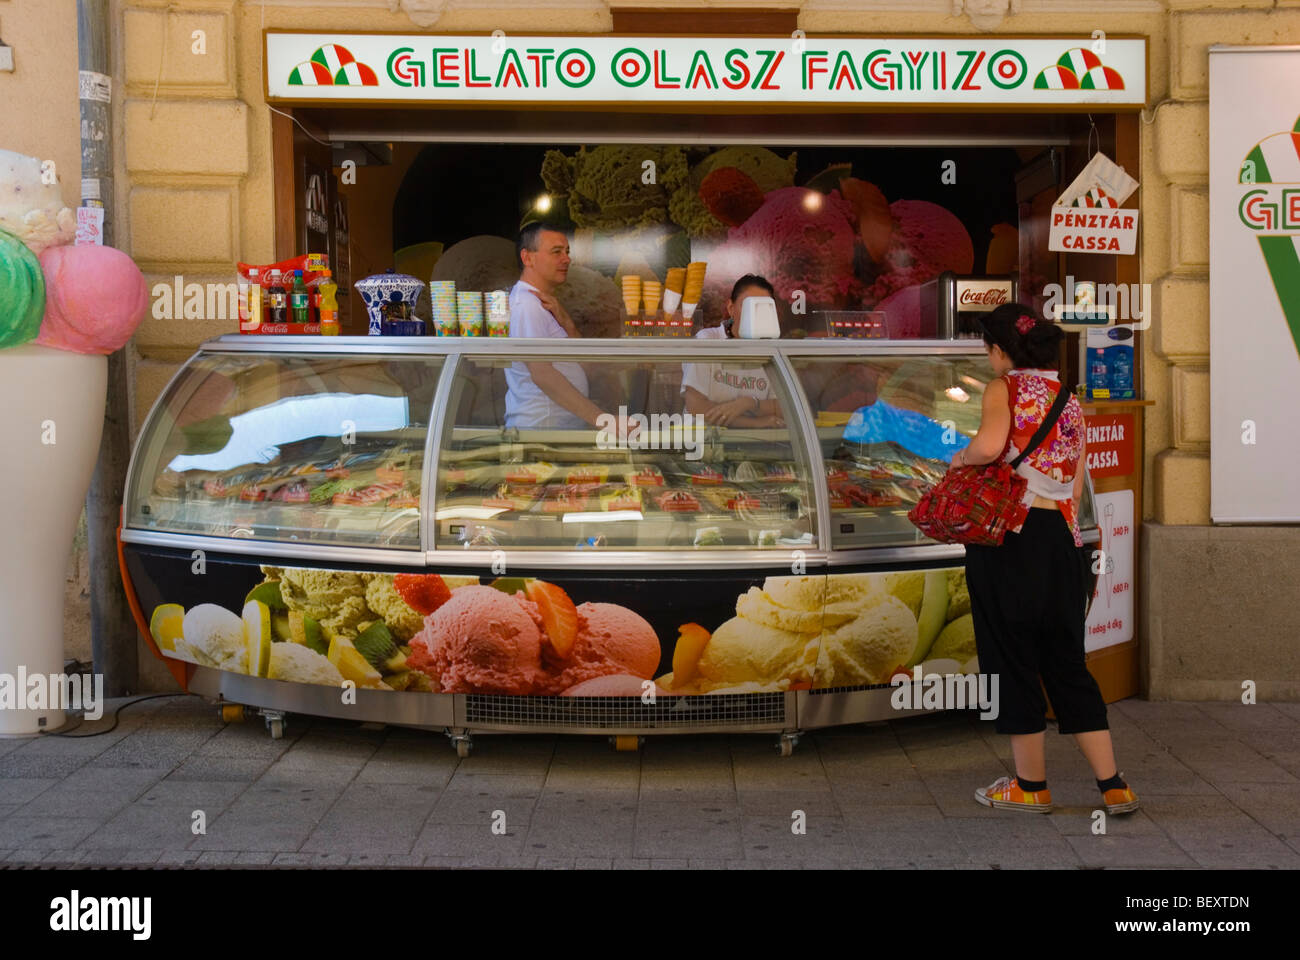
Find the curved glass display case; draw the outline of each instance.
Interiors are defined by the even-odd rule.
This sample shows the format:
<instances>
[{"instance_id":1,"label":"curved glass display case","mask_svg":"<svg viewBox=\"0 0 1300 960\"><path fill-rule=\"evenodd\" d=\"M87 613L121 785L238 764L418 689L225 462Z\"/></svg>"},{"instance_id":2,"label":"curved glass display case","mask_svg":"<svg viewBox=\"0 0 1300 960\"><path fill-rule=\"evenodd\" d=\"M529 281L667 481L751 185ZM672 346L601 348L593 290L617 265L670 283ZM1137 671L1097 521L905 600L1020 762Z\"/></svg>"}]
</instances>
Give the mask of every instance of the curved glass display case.
<instances>
[{"instance_id":1,"label":"curved glass display case","mask_svg":"<svg viewBox=\"0 0 1300 960\"><path fill-rule=\"evenodd\" d=\"M906 514L978 428L982 393L991 375L981 346L967 342L854 340L692 341L228 337L203 345L164 392L144 424L130 468L121 536L124 580L146 640L188 690L261 707L446 729L463 745L472 730L655 731L768 730L790 737L804 727L894 717L890 681L914 669L970 677L979 672L960 547L927 541ZM1088 550L1096 540L1089 483L1079 510Z\"/></svg>"}]
</instances>

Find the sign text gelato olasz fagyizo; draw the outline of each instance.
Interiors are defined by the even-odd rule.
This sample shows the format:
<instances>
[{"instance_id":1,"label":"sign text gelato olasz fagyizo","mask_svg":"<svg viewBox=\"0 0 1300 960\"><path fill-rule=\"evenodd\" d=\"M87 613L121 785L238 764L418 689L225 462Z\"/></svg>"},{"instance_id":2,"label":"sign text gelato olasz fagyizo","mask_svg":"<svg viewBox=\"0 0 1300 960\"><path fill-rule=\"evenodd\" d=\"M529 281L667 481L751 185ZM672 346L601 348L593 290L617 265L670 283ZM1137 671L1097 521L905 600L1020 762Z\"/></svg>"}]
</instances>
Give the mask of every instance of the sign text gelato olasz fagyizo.
<instances>
[{"instance_id":1,"label":"sign text gelato olasz fagyizo","mask_svg":"<svg viewBox=\"0 0 1300 960\"><path fill-rule=\"evenodd\" d=\"M645 100L669 102L934 103L1005 103L1142 105L1145 100L1146 49L1144 39L1109 39L1100 53L1080 45L1080 38L788 38L469 37L414 35L265 34L267 91L271 99L300 100L530 101L595 102Z\"/></svg>"}]
</instances>

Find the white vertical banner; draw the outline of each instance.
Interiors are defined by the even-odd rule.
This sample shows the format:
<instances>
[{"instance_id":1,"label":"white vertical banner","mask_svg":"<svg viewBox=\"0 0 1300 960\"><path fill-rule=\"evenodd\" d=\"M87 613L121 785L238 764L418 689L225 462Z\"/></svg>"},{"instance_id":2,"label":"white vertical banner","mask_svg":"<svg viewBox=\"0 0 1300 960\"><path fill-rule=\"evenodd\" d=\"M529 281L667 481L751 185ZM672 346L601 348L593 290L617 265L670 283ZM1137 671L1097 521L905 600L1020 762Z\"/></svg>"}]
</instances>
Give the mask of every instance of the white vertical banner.
<instances>
[{"instance_id":1,"label":"white vertical banner","mask_svg":"<svg viewBox=\"0 0 1300 960\"><path fill-rule=\"evenodd\" d=\"M1300 46L1211 47L1209 132L1211 421L1211 516L1215 522L1257 523L1300 522L1300 432L1295 418L1296 393L1300 388L1300 93ZM1184 322L1167 315L1162 322Z\"/></svg>"},{"instance_id":2,"label":"white vertical banner","mask_svg":"<svg viewBox=\"0 0 1300 960\"><path fill-rule=\"evenodd\" d=\"M1085 628L1085 651L1089 652L1131 640L1134 633L1133 607L1134 533L1134 497L1132 489L1095 494L1095 508L1101 540L1095 548L1100 554L1094 554L1094 568L1098 570L1096 585Z\"/></svg>"}]
</instances>

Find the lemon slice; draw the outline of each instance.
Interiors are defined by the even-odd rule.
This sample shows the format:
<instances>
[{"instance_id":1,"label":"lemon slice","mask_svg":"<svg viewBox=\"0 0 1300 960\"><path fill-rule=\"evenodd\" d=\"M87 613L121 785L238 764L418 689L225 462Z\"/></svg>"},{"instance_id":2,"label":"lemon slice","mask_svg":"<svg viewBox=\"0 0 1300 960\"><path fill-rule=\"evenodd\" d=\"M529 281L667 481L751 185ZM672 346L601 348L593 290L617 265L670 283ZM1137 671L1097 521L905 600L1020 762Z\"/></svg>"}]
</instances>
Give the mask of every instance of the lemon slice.
<instances>
[{"instance_id":1,"label":"lemon slice","mask_svg":"<svg viewBox=\"0 0 1300 960\"><path fill-rule=\"evenodd\" d=\"M252 676L266 677L269 669L271 653L272 633L270 608L266 603L256 600L250 600L245 604L242 615L247 651L248 674Z\"/></svg>"},{"instance_id":2,"label":"lemon slice","mask_svg":"<svg viewBox=\"0 0 1300 960\"><path fill-rule=\"evenodd\" d=\"M150 623L150 633L161 650L175 652L175 641L183 636L183 622L185 614L184 608L178 604L160 604L153 612Z\"/></svg>"}]
</instances>

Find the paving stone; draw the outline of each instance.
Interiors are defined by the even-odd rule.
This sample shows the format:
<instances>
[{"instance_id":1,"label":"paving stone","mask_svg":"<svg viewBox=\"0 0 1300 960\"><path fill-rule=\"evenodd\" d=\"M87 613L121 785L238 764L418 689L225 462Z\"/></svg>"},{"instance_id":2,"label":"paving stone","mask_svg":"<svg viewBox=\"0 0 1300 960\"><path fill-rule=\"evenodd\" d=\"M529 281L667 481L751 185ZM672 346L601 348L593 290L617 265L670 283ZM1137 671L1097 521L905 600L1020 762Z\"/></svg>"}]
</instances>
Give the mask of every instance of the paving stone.
<instances>
[{"instance_id":1,"label":"paving stone","mask_svg":"<svg viewBox=\"0 0 1300 960\"><path fill-rule=\"evenodd\" d=\"M497 811L502 811L507 828L523 827L528 823L537 800L533 797L512 797L499 795L494 791L486 790L482 793L444 791L439 797L428 817L427 824L460 824L489 826L497 817Z\"/></svg>"},{"instance_id":2,"label":"paving stone","mask_svg":"<svg viewBox=\"0 0 1300 960\"><path fill-rule=\"evenodd\" d=\"M20 815L33 816L109 819L118 811L136 799L152 785L168 773L168 768L118 768L87 765L78 769L52 787L43 791L26 805Z\"/></svg>"},{"instance_id":3,"label":"paving stone","mask_svg":"<svg viewBox=\"0 0 1300 960\"><path fill-rule=\"evenodd\" d=\"M0 780L0 803L7 805L16 805L21 806L62 781L54 778L5 778Z\"/></svg>"},{"instance_id":4,"label":"paving stone","mask_svg":"<svg viewBox=\"0 0 1300 960\"><path fill-rule=\"evenodd\" d=\"M227 865L234 864L239 856L239 852L235 851L205 851L200 853L197 863L201 865Z\"/></svg>"},{"instance_id":5,"label":"paving stone","mask_svg":"<svg viewBox=\"0 0 1300 960\"><path fill-rule=\"evenodd\" d=\"M270 865L274 860L277 855L268 851L240 851L236 856L233 862L237 865L258 866Z\"/></svg>"},{"instance_id":6,"label":"paving stone","mask_svg":"<svg viewBox=\"0 0 1300 960\"><path fill-rule=\"evenodd\" d=\"M577 857L574 862L575 869L603 870L611 870L613 859L611 858Z\"/></svg>"},{"instance_id":7,"label":"paving stone","mask_svg":"<svg viewBox=\"0 0 1300 960\"><path fill-rule=\"evenodd\" d=\"M149 787L134 803L140 806L187 804L196 809L202 809L210 818L227 807L249 787L244 781L227 781L177 780L170 776Z\"/></svg>"},{"instance_id":8,"label":"paving stone","mask_svg":"<svg viewBox=\"0 0 1300 960\"><path fill-rule=\"evenodd\" d=\"M846 855L874 861L899 860L921 864L931 861L941 862L965 859L966 854L957 837L937 808L912 805L878 806L872 810L864 809L853 817L846 815L843 821L845 845L852 854L833 855L831 859L843 859Z\"/></svg>"},{"instance_id":9,"label":"paving stone","mask_svg":"<svg viewBox=\"0 0 1300 960\"><path fill-rule=\"evenodd\" d=\"M1225 783L1220 788L1224 796L1247 815L1266 829L1283 839L1300 838L1300 787L1290 784L1256 783Z\"/></svg>"},{"instance_id":10,"label":"paving stone","mask_svg":"<svg viewBox=\"0 0 1300 960\"><path fill-rule=\"evenodd\" d=\"M146 727L127 736L93 759L96 765L105 767L172 768L182 763L214 735L214 730L198 728L155 729Z\"/></svg>"},{"instance_id":11,"label":"paving stone","mask_svg":"<svg viewBox=\"0 0 1300 960\"><path fill-rule=\"evenodd\" d=\"M347 866L348 856L341 854L319 853L304 853L294 852L277 854L272 861L272 866L312 866L316 867Z\"/></svg>"},{"instance_id":12,"label":"paving stone","mask_svg":"<svg viewBox=\"0 0 1300 960\"><path fill-rule=\"evenodd\" d=\"M203 855L201 851L183 850L164 850L157 861L158 866L169 865L189 865L197 863Z\"/></svg>"},{"instance_id":13,"label":"paving stone","mask_svg":"<svg viewBox=\"0 0 1300 960\"><path fill-rule=\"evenodd\" d=\"M517 856L523 855L526 823L513 824L508 821L506 834L493 834L488 823L478 824L450 823L446 824L428 823L421 831L410 850L412 854L466 857L498 856L502 855Z\"/></svg>"},{"instance_id":14,"label":"paving stone","mask_svg":"<svg viewBox=\"0 0 1300 960\"><path fill-rule=\"evenodd\" d=\"M1177 866L1196 866L1195 861L1165 836L1125 836L1108 833L1104 836L1068 836L1067 841L1086 866L1130 867L1160 869Z\"/></svg>"},{"instance_id":15,"label":"paving stone","mask_svg":"<svg viewBox=\"0 0 1300 960\"><path fill-rule=\"evenodd\" d=\"M604 857L627 857L632 855L636 813L617 811L607 813L573 810L566 813L534 813L529 824L523 849L527 854L551 858Z\"/></svg>"},{"instance_id":16,"label":"paving stone","mask_svg":"<svg viewBox=\"0 0 1300 960\"><path fill-rule=\"evenodd\" d=\"M173 781L188 780L213 782L220 781L239 781L250 782L256 780L269 769L271 762L270 758L247 757L231 757L216 755L199 754L191 757L178 766L169 774L168 779Z\"/></svg>"},{"instance_id":17,"label":"paving stone","mask_svg":"<svg viewBox=\"0 0 1300 960\"><path fill-rule=\"evenodd\" d=\"M692 857L732 859L743 856L740 809L738 803L706 801L667 802L642 800L636 817L634 857L656 859L688 859Z\"/></svg>"},{"instance_id":18,"label":"paving stone","mask_svg":"<svg viewBox=\"0 0 1300 960\"><path fill-rule=\"evenodd\" d=\"M389 854L384 859L385 865L391 867L419 867L424 865L425 856L418 854L405 854L395 855Z\"/></svg>"},{"instance_id":19,"label":"paving stone","mask_svg":"<svg viewBox=\"0 0 1300 960\"><path fill-rule=\"evenodd\" d=\"M575 860L567 858L545 857L538 857L536 863L536 869L542 870L547 869L559 869L570 870L574 868Z\"/></svg>"},{"instance_id":20,"label":"paving stone","mask_svg":"<svg viewBox=\"0 0 1300 960\"><path fill-rule=\"evenodd\" d=\"M795 834L792 830L792 821L788 818L744 816L741 822L743 854L748 859L772 859L793 862L813 858L833 860L841 859L854 860L858 856L840 817L809 816L806 822L806 834Z\"/></svg>"},{"instance_id":21,"label":"paving stone","mask_svg":"<svg viewBox=\"0 0 1300 960\"><path fill-rule=\"evenodd\" d=\"M464 864L465 857L455 856L432 855L428 856L419 857L422 866L426 868L453 869L460 869Z\"/></svg>"},{"instance_id":22,"label":"paving stone","mask_svg":"<svg viewBox=\"0 0 1300 960\"><path fill-rule=\"evenodd\" d=\"M193 838L189 848L200 850L234 850L288 852L296 852L311 832L312 823L293 820L268 821L264 816L250 815L237 816L228 812L207 823L207 834Z\"/></svg>"},{"instance_id":23,"label":"paving stone","mask_svg":"<svg viewBox=\"0 0 1300 960\"><path fill-rule=\"evenodd\" d=\"M6 862L21 863L31 863L40 862L52 851L39 849L24 848L12 850L6 857ZM66 851L60 850L61 853L67 853L71 854L75 851ZM70 860L68 862L74 862Z\"/></svg>"},{"instance_id":24,"label":"paving stone","mask_svg":"<svg viewBox=\"0 0 1300 960\"><path fill-rule=\"evenodd\" d=\"M19 850L42 850L67 849L75 847L101 825L101 821L89 818L56 817L26 817L12 816L0 821L0 848Z\"/></svg>"},{"instance_id":25,"label":"paving stone","mask_svg":"<svg viewBox=\"0 0 1300 960\"><path fill-rule=\"evenodd\" d=\"M434 788L413 785L383 784L352 784L339 797L323 818L318 822L301 848L302 852L329 852L352 855L367 854L380 855L409 853L438 797Z\"/></svg>"}]
</instances>

